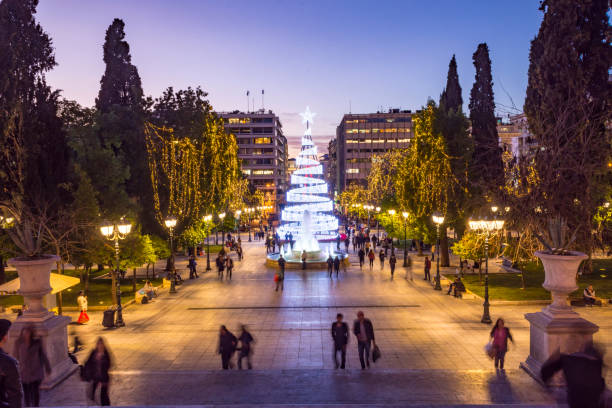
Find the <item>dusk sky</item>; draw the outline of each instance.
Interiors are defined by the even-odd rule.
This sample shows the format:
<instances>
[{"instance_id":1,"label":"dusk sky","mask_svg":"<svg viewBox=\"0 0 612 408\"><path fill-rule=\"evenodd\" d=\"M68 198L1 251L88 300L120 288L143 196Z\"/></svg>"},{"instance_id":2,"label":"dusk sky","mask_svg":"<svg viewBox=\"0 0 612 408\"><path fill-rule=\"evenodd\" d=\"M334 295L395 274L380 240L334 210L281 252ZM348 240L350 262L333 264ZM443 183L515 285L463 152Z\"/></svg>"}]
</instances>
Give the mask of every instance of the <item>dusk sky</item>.
<instances>
[{"instance_id":1,"label":"dusk sky","mask_svg":"<svg viewBox=\"0 0 612 408\"><path fill-rule=\"evenodd\" d=\"M247 109L246 91L250 90L257 109L261 108L261 90L265 89L265 109L271 109L280 116L294 156L303 128L299 115L308 104L317 115L313 128L313 138L322 148L334 136L336 127L346 112L366 113L389 108L418 109L431 97L437 101L445 83L449 59L456 53L466 112L474 76L472 56L479 42L487 42L491 51L495 97L499 113L514 113L513 105L522 110L527 81L529 42L536 34L542 17L537 0L495 1L487 0L449 1L289 1L195 1L109 0L102 2L75 0L41 0L36 18L53 40L58 65L47 77L51 85L62 90L63 96L86 105L93 105L104 69L102 47L106 29L116 16L126 22L126 38L131 48L132 61L138 68L146 95L157 97L170 85L176 89L200 85L207 91L213 107L219 111Z\"/></svg>"}]
</instances>

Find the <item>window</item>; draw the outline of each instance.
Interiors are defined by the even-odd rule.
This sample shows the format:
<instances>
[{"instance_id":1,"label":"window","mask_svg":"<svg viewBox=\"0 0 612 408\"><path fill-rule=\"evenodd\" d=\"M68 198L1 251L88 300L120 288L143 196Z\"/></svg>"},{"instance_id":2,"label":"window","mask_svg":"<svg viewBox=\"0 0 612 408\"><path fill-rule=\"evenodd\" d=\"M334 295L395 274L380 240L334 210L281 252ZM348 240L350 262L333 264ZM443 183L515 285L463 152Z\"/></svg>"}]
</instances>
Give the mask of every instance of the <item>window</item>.
<instances>
[{"instance_id":1,"label":"window","mask_svg":"<svg viewBox=\"0 0 612 408\"><path fill-rule=\"evenodd\" d=\"M246 123L250 123L251 121L251 119L247 117L245 118L240 118L240 122L238 122L244 124Z\"/></svg>"},{"instance_id":2,"label":"window","mask_svg":"<svg viewBox=\"0 0 612 408\"><path fill-rule=\"evenodd\" d=\"M347 134L358 133L358 129L350 129L346 131Z\"/></svg>"},{"instance_id":3,"label":"window","mask_svg":"<svg viewBox=\"0 0 612 408\"><path fill-rule=\"evenodd\" d=\"M251 174L251 170L249 169L242 169L242 173L245 175L247 175L247 176Z\"/></svg>"},{"instance_id":4,"label":"window","mask_svg":"<svg viewBox=\"0 0 612 408\"><path fill-rule=\"evenodd\" d=\"M255 144L269 144L273 141L270 140L272 139L268 137L264 137L262 138L255 138L254 141Z\"/></svg>"},{"instance_id":5,"label":"window","mask_svg":"<svg viewBox=\"0 0 612 408\"><path fill-rule=\"evenodd\" d=\"M346 142L347 144L354 143L359 143L359 141L357 140L347 140Z\"/></svg>"},{"instance_id":6,"label":"window","mask_svg":"<svg viewBox=\"0 0 612 408\"><path fill-rule=\"evenodd\" d=\"M240 128L239 130L240 132L238 133L243 134L250 134L251 132L251 128Z\"/></svg>"},{"instance_id":7,"label":"window","mask_svg":"<svg viewBox=\"0 0 612 408\"><path fill-rule=\"evenodd\" d=\"M400 143L409 143L410 141L410 139L398 139L397 142Z\"/></svg>"},{"instance_id":8,"label":"window","mask_svg":"<svg viewBox=\"0 0 612 408\"><path fill-rule=\"evenodd\" d=\"M250 139L246 138L238 138L237 140L237 144L250 144Z\"/></svg>"},{"instance_id":9,"label":"window","mask_svg":"<svg viewBox=\"0 0 612 408\"><path fill-rule=\"evenodd\" d=\"M368 129L361 129L360 128L359 133L370 133L370 130Z\"/></svg>"},{"instance_id":10,"label":"window","mask_svg":"<svg viewBox=\"0 0 612 408\"><path fill-rule=\"evenodd\" d=\"M384 130L386 131L385 132L389 133L393 132L397 132L397 128L388 128Z\"/></svg>"},{"instance_id":11,"label":"window","mask_svg":"<svg viewBox=\"0 0 612 408\"><path fill-rule=\"evenodd\" d=\"M391 123L395 121L395 119L391 118L390 118L386 119L387 124L388 123Z\"/></svg>"},{"instance_id":12,"label":"window","mask_svg":"<svg viewBox=\"0 0 612 408\"><path fill-rule=\"evenodd\" d=\"M359 169L354 168L350 168L345 171L350 174L354 174L359 173Z\"/></svg>"},{"instance_id":13,"label":"window","mask_svg":"<svg viewBox=\"0 0 612 408\"><path fill-rule=\"evenodd\" d=\"M235 124L239 123L239 118L229 118L228 122L231 124Z\"/></svg>"},{"instance_id":14,"label":"window","mask_svg":"<svg viewBox=\"0 0 612 408\"><path fill-rule=\"evenodd\" d=\"M365 139L361 142L366 143L372 143L372 139Z\"/></svg>"},{"instance_id":15,"label":"window","mask_svg":"<svg viewBox=\"0 0 612 408\"><path fill-rule=\"evenodd\" d=\"M274 171L272 170L253 170L252 173L254 175L270 175L274 174Z\"/></svg>"}]
</instances>

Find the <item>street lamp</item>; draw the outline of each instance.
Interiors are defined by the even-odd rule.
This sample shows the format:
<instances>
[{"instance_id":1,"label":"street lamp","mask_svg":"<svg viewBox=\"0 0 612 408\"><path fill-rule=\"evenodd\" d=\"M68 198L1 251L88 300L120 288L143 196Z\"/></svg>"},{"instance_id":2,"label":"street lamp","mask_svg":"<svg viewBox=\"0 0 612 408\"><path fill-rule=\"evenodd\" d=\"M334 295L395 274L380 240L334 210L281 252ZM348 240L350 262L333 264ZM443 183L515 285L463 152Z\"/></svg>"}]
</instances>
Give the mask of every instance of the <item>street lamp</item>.
<instances>
[{"instance_id":1,"label":"street lamp","mask_svg":"<svg viewBox=\"0 0 612 408\"><path fill-rule=\"evenodd\" d=\"M122 315L121 292L120 283L120 276L119 271L120 267L119 254L119 240L125 239L131 230L131 224L122 220L119 224L105 224L100 227L101 234L111 241L114 241L116 268L114 275L116 288L117 314L115 324L116 327L121 327L125 326Z\"/></svg>"},{"instance_id":2,"label":"street lamp","mask_svg":"<svg viewBox=\"0 0 612 408\"><path fill-rule=\"evenodd\" d=\"M176 293L176 270L174 264L173 239L173 231L177 223L176 217L170 217L164 221L165 225L169 230L170 248L170 262L167 269L172 273L171 285L169 293Z\"/></svg>"},{"instance_id":3,"label":"street lamp","mask_svg":"<svg viewBox=\"0 0 612 408\"><path fill-rule=\"evenodd\" d=\"M402 212L402 215L404 219L404 252L403 267L407 267L408 266L407 259L407 221L409 214L408 212Z\"/></svg>"},{"instance_id":4,"label":"street lamp","mask_svg":"<svg viewBox=\"0 0 612 408\"><path fill-rule=\"evenodd\" d=\"M223 227L224 218L226 217L226 213L224 211L222 214L221 212L218 216L220 220L220 225ZM225 242L225 234L223 228L221 228L222 230L222 247Z\"/></svg>"},{"instance_id":5,"label":"street lamp","mask_svg":"<svg viewBox=\"0 0 612 408\"><path fill-rule=\"evenodd\" d=\"M252 242L251 235L251 214L252 214L254 210L255 209L251 207L246 209L248 222L248 242Z\"/></svg>"},{"instance_id":6,"label":"street lamp","mask_svg":"<svg viewBox=\"0 0 612 408\"><path fill-rule=\"evenodd\" d=\"M203 217L203 221L206 223L207 227L207 235L206 239L207 251L207 262L206 271L210 271L211 270L210 263L210 249L209 244L210 228L210 224L209 224L212 220L212 215L207 215Z\"/></svg>"},{"instance_id":7,"label":"street lamp","mask_svg":"<svg viewBox=\"0 0 612 408\"><path fill-rule=\"evenodd\" d=\"M380 240L380 222L377 216L377 239ZM376 207L375 210L378 213L380 213L381 209L381 207Z\"/></svg>"},{"instance_id":8,"label":"street lamp","mask_svg":"<svg viewBox=\"0 0 612 408\"><path fill-rule=\"evenodd\" d=\"M470 228L474 230L480 230L485 231L485 291L483 307L483 314L481 322L488 324L492 323L489 311L490 302L489 304L488 279L488 250L489 252L488 241L490 232L499 230L503 228L504 224L504 220L487 220L486 218L479 220L470 220L469 223Z\"/></svg>"},{"instance_id":9,"label":"street lamp","mask_svg":"<svg viewBox=\"0 0 612 408\"><path fill-rule=\"evenodd\" d=\"M439 266L440 258L440 226L444 221L444 217L438 213L434 213L432 216L433 221L436 225L437 236L436 243L436 250L437 254L436 259L437 263L436 264L436 274L434 290L441 290L440 279L440 270Z\"/></svg>"}]
</instances>

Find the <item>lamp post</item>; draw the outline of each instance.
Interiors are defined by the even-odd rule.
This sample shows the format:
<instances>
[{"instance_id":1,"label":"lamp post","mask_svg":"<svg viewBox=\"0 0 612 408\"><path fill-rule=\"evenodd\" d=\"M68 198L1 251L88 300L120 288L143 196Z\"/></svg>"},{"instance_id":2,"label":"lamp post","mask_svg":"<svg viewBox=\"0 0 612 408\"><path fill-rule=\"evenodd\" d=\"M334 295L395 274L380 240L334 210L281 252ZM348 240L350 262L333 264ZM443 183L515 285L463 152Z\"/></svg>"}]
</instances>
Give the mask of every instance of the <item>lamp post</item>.
<instances>
[{"instance_id":1,"label":"lamp post","mask_svg":"<svg viewBox=\"0 0 612 408\"><path fill-rule=\"evenodd\" d=\"M391 209L387 211L389 212L388 213L392 218L392 228L393 226L394 218L396 214L396 210L392 209ZM393 249L393 240L391 237L391 246Z\"/></svg>"},{"instance_id":2,"label":"lamp post","mask_svg":"<svg viewBox=\"0 0 612 408\"><path fill-rule=\"evenodd\" d=\"M207 226L207 235L206 239L207 251L207 262L206 271L210 271L211 270L210 263L210 249L209 245L210 227L210 223L212 220L212 215L206 215L203 219Z\"/></svg>"},{"instance_id":3,"label":"lamp post","mask_svg":"<svg viewBox=\"0 0 612 408\"><path fill-rule=\"evenodd\" d=\"M243 210L235 210L236 228L238 240L240 237L240 218L242 211Z\"/></svg>"},{"instance_id":4,"label":"lamp post","mask_svg":"<svg viewBox=\"0 0 612 408\"><path fill-rule=\"evenodd\" d=\"M170 262L168 266L169 271L172 275L171 284L169 293L176 293L176 271L174 263L173 240L173 230L178 222L175 217L170 217L164 221L165 225L169 230L170 250Z\"/></svg>"},{"instance_id":5,"label":"lamp post","mask_svg":"<svg viewBox=\"0 0 612 408\"><path fill-rule=\"evenodd\" d=\"M481 220L470 220L469 223L470 228L474 230L481 230L485 231L485 290L483 308L483 315L481 321L482 323L489 324L492 322L489 310L490 305L489 301L488 280L488 257L489 245L488 247L489 233L492 231L496 231L502 229L504 224L504 220L487 220L486 218Z\"/></svg>"},{"instance_id":6,"label":"lamp post","mask_svg":"<svg viewBox=\"0 0 612 408\"><path fill-rule=\"evenodd\" d=\"M224 218L226 217L226 213L224 212L222 213L221 213L217 216L219 217L221 226L223 226ZM225 235L224 230L225 229L221 228L222 236L222 246L224 245L225 241Z\"/></svg>"},{"instance_id":7,"label":"lamp post","mask_svg":"<svg viewBox=\"0 0 612 408\"><path fill-rule=\"evenodd\" d=\"M380 222L377 216L377 239L380 240ZM376 207L375 210L378 213L380 213L381 209L381 207Z\"/></svg>"},{"instance_id":8,"label":"lamp post","mask_svg":"<svg viewBox=\"0 0 612 408\"><path fill-rule=\"evenodd\" d=\"M439 251L440 247L440 226L444 221L444 217L438 213L434 213L432 217L433 221L436 225L437 238L436 241L436 250L437 254L436 259L436 273L434 290L441 290L440 279L440 267L439 269L440 255Z\"/></svg>"},{"instance_id":9,"label":"lamp post","mask_svg":"<svg viewBox=\"0 0 612 408\"><path fill-rule=\"evenodd\" d=\"M252 207L246 209L248 222L248 242L252 242L251 233L251 214L252 214L254 209Z\"/></svg>"},{"instance_id":10,"label":"lamp post","mask_svg":"<svg viewBox=\"0 0 612 408\"><path fill-rule=\"evenodd\" d=\"M100 227L101 234L111 241L114 241L116 268L114 272L116 288L117 306L117 312L115 324L116 327L121 327L125 326L122 315L121 293L120 282L120 276L119 271L120 267L119 252L119 240L125 239L131 230L131 224L122 220L119 224L106 224Z\"/></svg>"},{"instance_id":11,"label":"lamp post","mask_svg":"<svg viewBox=\"0 0 612 408\"><path fill-rule=\"evenodd\" d=\"M402 215L404 219L404 252L403 267L407 267L408 266L407 259L407 221L409 214L408 212L402 212Z\"/></svg>"}]
</instances>

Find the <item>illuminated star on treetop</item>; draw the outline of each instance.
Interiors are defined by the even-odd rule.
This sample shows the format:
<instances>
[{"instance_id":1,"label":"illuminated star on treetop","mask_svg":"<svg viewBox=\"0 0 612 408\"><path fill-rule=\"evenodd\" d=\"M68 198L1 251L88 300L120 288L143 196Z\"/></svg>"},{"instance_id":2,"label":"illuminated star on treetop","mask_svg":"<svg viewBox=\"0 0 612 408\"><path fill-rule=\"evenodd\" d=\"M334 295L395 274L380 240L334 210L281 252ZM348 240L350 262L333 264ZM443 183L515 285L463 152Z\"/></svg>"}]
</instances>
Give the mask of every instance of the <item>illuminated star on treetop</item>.
<instances>
[{"instance_id":1,"label":"illuminated star on treetop","mask_svg":"<svg viewBox=\"0 0 612 408\"><path fill-rule=\"evenodd\" d=\"M307 105L306 110L304 113L300 113L300 116L302 116L302 123L308 123L312 124L313 123L313 119L316 115L316 113L311 112L309 106L308 107Z\"/></svg>"}]
</instances>

